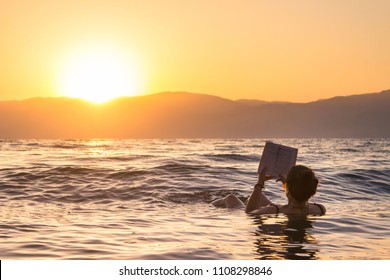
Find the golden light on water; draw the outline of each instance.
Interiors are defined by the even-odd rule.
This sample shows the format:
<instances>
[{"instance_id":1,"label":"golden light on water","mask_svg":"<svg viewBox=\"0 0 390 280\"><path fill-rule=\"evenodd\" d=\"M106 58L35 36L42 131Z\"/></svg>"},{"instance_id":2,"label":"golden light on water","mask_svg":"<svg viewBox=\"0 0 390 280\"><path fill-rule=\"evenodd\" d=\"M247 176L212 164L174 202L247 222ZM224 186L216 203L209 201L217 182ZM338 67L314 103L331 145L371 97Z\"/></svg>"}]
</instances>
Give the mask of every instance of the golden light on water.
<instances>
[{"instance_id":1,"label":"golden light on water","mask_svg":"<svg viewBox=\"0 0 390 280\"><path fill-rule=\"evenodd\" d=\"M121 96L133 96L139 94L141 90L141 74L135 62L130 59L126 54L114 49L96 49L92 48L83 50L73 53L66 58L60 71L59 84L59 92L64 96L84 99L94 103L102 103Z\"/></svg>"}]
</instances>

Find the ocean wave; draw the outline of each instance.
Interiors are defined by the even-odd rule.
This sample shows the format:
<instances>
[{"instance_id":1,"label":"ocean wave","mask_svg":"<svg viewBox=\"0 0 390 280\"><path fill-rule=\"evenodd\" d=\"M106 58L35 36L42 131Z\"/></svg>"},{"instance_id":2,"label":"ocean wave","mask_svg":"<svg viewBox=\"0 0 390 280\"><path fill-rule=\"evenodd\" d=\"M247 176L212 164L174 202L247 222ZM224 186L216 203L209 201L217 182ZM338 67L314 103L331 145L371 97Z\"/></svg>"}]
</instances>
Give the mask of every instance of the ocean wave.
<instances>
[{"instance_id":1,"label":"ocean wave","mask_svg":"<svg viewBox=\"0 0 390 280\"><path fill-rule=\"evenodd\" d=\"M194 164L189 164L187 160L185 163L178 161L169 161L152 169L157 172L161 171L169 173L178 174L191 174L194 172L204 171L205 170L210 169L210 165Z\"/></svg>"},{"instance_id":2,"label":"ocean wave","mask_svg":"<svg viewBox=\"0 0 390 280\"><path fill-rule=\"evenodd\" d=\"M105 176L107 177L105 178L116 180L129 180L138 178L145 177L151 174L151 172L146 170L122 170L124 171L111 172Z\"/></svg>"},{"instance_id":3,"label":"ocean wave","mask_svg":"<svg viewBox=\"0 0 390 280\"><path fill-rule=\"evenodd\" d=\"M257 162L261 159L259 157L252 155L245 155L239 154L230 153L226 154L219 154L205 155L204 157L207 159L224 162L234 161L243 162Z\"/></svg>"},{"instance_id":4,"label":"ocean wave","mask_svg":"<svg viewBox=\"0 0 390 280\"><path fill-rule=\"evenodd\" d=\"M309 224L297 225L289 224L283 216L261 218L261 224L241 211L230 211L209 206L211 201L233 194L245 202L257 180L257 168L262 145L260 140L217 140L187 139L183 140L129 140L117 141L39 140L1 141L0 190L1 216L0 235L3 250L0 254L2 258L56 258L60 259L139 258L180 259L247 258L344 258L389 258L386 243L388 236L390 181L388 140L286 139L277 142L299 147L298 163L312 166L321 182L312 202L323 203L329 212L324 216L313 218ZM287 201L282 186L273 180L267 182L265 193L273 202L283 204ZM51 238L37 241L37 234Z\"/></svg>"}]
</instances>

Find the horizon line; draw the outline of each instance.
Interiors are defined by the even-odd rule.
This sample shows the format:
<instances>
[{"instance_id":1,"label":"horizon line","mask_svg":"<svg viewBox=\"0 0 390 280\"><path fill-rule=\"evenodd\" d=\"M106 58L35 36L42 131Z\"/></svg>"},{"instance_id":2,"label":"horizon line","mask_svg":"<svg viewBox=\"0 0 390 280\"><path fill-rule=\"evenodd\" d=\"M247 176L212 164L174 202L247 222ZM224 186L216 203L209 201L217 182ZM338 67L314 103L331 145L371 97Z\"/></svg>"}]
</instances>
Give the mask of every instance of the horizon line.
<instances>
[{"instance_id":1,"label":"horizon line","mask_svg":"<svg viewBox=\"0 0 390 280\"><path fill-rule=\"evenodd\" d=\"M258 101L268 103L284 103L301 104L305 104L341 97L348 97L362 95L375 94L379 94L390 90L390 89L386 89L379 91L375 92L363 93L356 93L345 95L335 95L331 97L326 98L322 98L304 102L300 102L283 100L274 100L270 101L261 99L249 98L245 98L245 97L237 99L233 99L222 96L205 93L199 93L187 91L183 90L184 91L174 90L169 90L151 93L140 94L134 95L126 95L115 97L107 101L100 103L90 101L86 99L80 97L76 97L62 96L61 95L55 96L35 96L22 99L0 99L0 102L21 102L30 100L35 99L57 99L61 98L66 99L70 99L83 101L95 105L103 105L111 102L117 100L125 98L131 98L144 97L154 95L169 93L179 93L197 95L202 95L216 97L236 102L242 100L254 101Z\"/></svg>"}]
</instances>

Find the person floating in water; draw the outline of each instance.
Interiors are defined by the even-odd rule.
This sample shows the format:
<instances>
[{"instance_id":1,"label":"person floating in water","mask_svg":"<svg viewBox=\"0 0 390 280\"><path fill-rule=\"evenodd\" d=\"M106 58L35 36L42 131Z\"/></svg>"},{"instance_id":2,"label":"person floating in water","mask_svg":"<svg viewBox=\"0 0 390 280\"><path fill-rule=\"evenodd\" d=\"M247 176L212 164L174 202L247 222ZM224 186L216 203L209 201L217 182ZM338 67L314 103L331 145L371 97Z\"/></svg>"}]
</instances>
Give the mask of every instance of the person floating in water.
<instances>
[{"instance_id":1,"label":"person floating in water","mask_svg":"<svg viewBox=\"0 0 390 280\"><path fill-rule=\"evenodd\" d=\"M288 201L287 205L281 205L273 204L265 195L262 191L266 181L272 179L272 177L266 175L267 168L263 169L258 178L258 182L254 187L253 191L246 204L246 205L238 198L235 195L231 194L223 198L213 201L212 204L217 207L238 208L245 208L245 213L258 214L277 214L282 213L290 215L298 214L303 215L311 214L312 215L324 215L326 211L325 207L323 205L314 203L308 203L308 201L316 192L318 184L318 180L315 176L314 172L308 167L301 165L297 165L291 168L286 179L282 176L276 181L281 181Z\"/></svg>"}]
</instances>

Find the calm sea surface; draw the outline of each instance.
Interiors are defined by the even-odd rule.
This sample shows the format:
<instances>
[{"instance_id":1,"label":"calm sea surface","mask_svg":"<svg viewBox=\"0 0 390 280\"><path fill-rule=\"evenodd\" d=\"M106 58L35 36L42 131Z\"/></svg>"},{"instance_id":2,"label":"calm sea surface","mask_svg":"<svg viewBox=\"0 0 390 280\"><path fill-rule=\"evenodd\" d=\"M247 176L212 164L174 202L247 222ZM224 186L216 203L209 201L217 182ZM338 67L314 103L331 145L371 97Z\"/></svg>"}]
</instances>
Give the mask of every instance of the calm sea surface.
<instances>
[{"instance_id":1,"label":"calm sea surface","mask_svg":"<svg viewBox=\"0 0 390 280\"><path fill-rule=\"evenodd\" d=\"M283 215L257 216L248 215L241 211L210 207L211 200L233 193L244 199L249 196L257 178L257 168L265 139L237 140L190 140L13 140L0 140L0 259L390 259L390 139L274 139L275 142L299 148L298 162L313 168L320 180L319 190L311 201L324 204L328 210L325 216L292 220ZM265 192L274 203L286 203L285 197L280 185L270 181Z\"/></svg>"}]
</instances>

